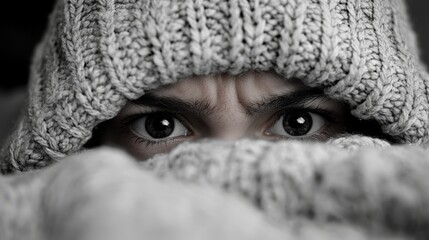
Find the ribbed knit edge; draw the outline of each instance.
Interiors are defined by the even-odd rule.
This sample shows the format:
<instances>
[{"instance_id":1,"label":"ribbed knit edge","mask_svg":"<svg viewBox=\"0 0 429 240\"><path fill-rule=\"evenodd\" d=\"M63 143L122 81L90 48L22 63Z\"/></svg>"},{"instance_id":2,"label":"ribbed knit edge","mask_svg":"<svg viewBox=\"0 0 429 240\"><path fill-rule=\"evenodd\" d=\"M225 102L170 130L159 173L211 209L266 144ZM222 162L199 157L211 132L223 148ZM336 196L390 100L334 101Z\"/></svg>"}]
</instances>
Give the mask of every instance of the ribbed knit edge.
<instances>
[{"instance_id":1,"label":"ribbed knit edge","mask_svg":"<svg viewBox=\"0 0 429 240\"><path fill-rule=\"evenodd\" d=\"M375 1L369 0L355 1L329 0L249 1L120 1L71 0L64 2L60 0L56 6L46 34L35 55L30 80L30 104L28 115L24 117L10 144L3 149L1 154L6 160L8 167L1 168L23 171L43 167L80 149L91 138L92 130L99 123L115 116L128 99L136 99L147 91L193 75L202 75L221 72L235 74L250 70L266 71L271 70L287 78L300 78L309 86L324 88L326 93L335 98L346 102L353 110L353 114L360 118L378 120L386 133L396 138L399 143L427 144L429 124L428 77L417 57L412 55L417 50L409 29L404 29L404 6L402 1Z\"/></svg>"}]
</instances>

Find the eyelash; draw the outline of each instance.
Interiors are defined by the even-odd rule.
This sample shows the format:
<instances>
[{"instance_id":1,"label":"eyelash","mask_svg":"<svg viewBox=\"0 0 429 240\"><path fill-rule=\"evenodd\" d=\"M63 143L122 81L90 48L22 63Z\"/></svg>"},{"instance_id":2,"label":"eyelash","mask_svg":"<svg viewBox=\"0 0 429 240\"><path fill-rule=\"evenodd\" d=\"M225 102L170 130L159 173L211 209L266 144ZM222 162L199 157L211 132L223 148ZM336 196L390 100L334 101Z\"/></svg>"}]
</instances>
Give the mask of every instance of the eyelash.
<instances>
[{"instance_id":1,"label":"eyelash","mask_svg":"<svg viewBox=\"0 0 429 240\"><path fill-rule=\"evenodd\" d=\"M168 144L170 142L174 141L174 139L166 139L155 141L147 139L142 138L136 135L130 131L129 131L134 139L135 139L134 142L139 145L144 144L146 145L146 147L155 145Z\"/></svg>"},{"instance_id":2,"label":"eyelash","mask_svg":"<svg viewBox=\"0 0 429 240\"><path fill-rule=\"evenodd\" d=\"M132 122L138 119L150 114L161 113L166 112L154 109L146 112L141 112L127 117L120 122L120 128L129 136L134 139L134 143L141 145L141 144L145 144L146 147L151 146L164 144L166 145L177 140L177 138L163 139L155 141L147 139L140 137L132 132L129 127ZM319 105L315 107L288 107L281 110L274 114L275 120L272 124L289 111L294 110L303 110L317 114L324 118L330 123L334 124L338 122L333 113L328 110L320 108ZM318 141L325 138L328 134L325 127L321 132L316 135L311 136L304 138L298 137L294 139L303 140L307 139ZM178 119L184 124L183 118L177 113L173 113L169 112L174 117ZM190 128L186 126L188 129Z\"/></svg>"},{"instance_id":3,"label":"eyelash","mask_svg":"<svg viewBox=\"0 0 429 240\"><path fill-rule=\"evenodd\" d=\"M335 114L328 110L324 109L319 106L314 106L316 107L288 107L283 109L279 111L274 115L275 117L270 126L274 125L277 120L278 120L288 112L294 110L304 110L321 116L325 119L326 119L329 124L334 124L339 123L338 119L336 119ZM326 138L329 134L327 130L327 127L325 127L317 134L315 134L311 136L301 137L296 137L293 139L298 140L304 140L321 141Z\"/></svg>"},{"instance_id":4,"label":"eyelash","mask_svg":"<svg viewBox=\"0 0 429 240\"><path fill-rule=\"evenodd\" d=\"M140 137L134 133L130 130L130 124L134 121L143 117L150 114L163 113L166 111L152 110L148 110L150 111L144 112L140 111L140 112L127 117L121 121L120 122L120 129L129 136L133 139L134 139L134 143L135 143L140 145L145 143L146 147L156 145L167 144L176 140L178 140L176 138L162 139L156 141ZM169 112L173 117L179 119L182 123L184 122L182 117L180 117L177 113L173 113Z\"/></svg>"}]
</instances>

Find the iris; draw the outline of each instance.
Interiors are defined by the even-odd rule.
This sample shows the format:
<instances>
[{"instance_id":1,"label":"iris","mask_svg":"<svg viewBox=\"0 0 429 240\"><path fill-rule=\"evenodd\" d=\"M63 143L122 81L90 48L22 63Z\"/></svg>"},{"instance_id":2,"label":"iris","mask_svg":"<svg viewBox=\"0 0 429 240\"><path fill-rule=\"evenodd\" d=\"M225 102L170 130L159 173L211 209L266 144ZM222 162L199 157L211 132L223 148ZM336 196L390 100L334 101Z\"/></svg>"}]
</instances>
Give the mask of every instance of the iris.
<instances>
[{"instance_id":1,"label":"iris","mask_svg":"<svg viewBox=\"0 0 429 240\"><path fill-rule=\"evenodd\" d=\"M313 121L311 115L307 112L309 111L300 110L296 110L288 113L284 116L283 123L283 127L286 132L292 136L301 136L307 134L311 130L313 123Z\"/></svg>"},{"instance_id":2,"label":"iris","mask_svg":"<svg viewBox=\"0 0 429 240\"><path fill-rule=\"evenodd\" d=\"M152 114L146 118L145 128L148 134L152 137L156 139L158 139L165 138L170 136L174 130L175 126L174 119L173 117L167 114L163 113L160 113L156 114Z\"/></svg>"}]
</instances>

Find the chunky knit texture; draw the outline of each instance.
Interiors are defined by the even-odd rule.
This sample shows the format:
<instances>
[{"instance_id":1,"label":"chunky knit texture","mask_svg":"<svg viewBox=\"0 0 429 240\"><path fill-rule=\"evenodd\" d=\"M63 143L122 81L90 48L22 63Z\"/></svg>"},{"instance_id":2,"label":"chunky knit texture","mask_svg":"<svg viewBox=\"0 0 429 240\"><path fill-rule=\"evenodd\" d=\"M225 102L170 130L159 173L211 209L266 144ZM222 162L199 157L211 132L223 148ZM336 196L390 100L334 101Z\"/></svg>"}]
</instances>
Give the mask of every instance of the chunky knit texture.
<instances>
[{"instance_id":1,"label":"chunky knit texture","mask_svg":"<svg viewBox=\"0 0 429 240\"><path fill-rule=\"evenodd\" d=\"M247 139L234 142L206 141L182 143L170 153L155 156L139 165L131 157L116 150L104 149L72 154L82 150L96 125L115 116L128 100L137 99L147 91L191 76L218 73L238 74L248 71L273 71L285 78L299 78L308 86L321 88L331 97L347 103L357 118L377 120L384 132L400 143L429 144L429 78L419 58L415 38L408 21L403 0L115 0L58 0L51 18L47 33L35 53L30 80L28 110L22 116L15 132L0 153L0 169L3 174L45 167L56 161L65 160L48 168L0 178L0 239L63 240L174 239L270 239L331 240L390 239L429 240L429 214L425 210L429 204L429 152L420 146L392 146L389 142L364 136L341 136L324 143L312 143L288 141L273 142Z\"/></svg>"},{"instance_id":2,"label":"chunky knit texture","mask_svg":"<svg viewBox=\"0 0 429 240\"><path fill-rule=\"evenodd\" d=\"M363 138L364 146L351 150L338 148L339 141L349 142L346 137L331 144L292 142L274 142L247 140L233 142L210 141L194 143L184 143L168 154L159 155L139 165L130 157L116 150L104 149L74 155L51 167L16 176L0 177L0 240L22 239L35 240L84 240L155 239L159 240L216 239L246 240L250 239L331 240L337 239L350 240L429 240L429 214L426 210L429 203L429 156L427 150L413 146L393 146ZM358 141L356 136L350 141Z\"/></svg>"},{"instance_id":3,"label":"chunky knit texture","mask_svg":"<svg viewBox=\"0 0 429 240\"><path fill-rule=\"evenodd\" d=\"M298 78L311 87L320 87L330 96L345 102L350 106L354 115L363 119L374 119L381 124L384 132L390 135L400 143L414 143L425 144L429 142L428 76L419 59L414 35L406 15L406 9L402 0L210 0L101 0L59 0L51 17L47 33L36 51L31 72L28 112L22 118L9 144L4 147L0 157L5 160L1 165L2 172L22 171L43 167L81 149L90 138L94 127L101 122L115 116L127 100L139 98L147 91L164 84L170 84L189 76L216 73L238 74L249 70L264 71L273 71L287 78Z\"/></svg>"}]
</instances>

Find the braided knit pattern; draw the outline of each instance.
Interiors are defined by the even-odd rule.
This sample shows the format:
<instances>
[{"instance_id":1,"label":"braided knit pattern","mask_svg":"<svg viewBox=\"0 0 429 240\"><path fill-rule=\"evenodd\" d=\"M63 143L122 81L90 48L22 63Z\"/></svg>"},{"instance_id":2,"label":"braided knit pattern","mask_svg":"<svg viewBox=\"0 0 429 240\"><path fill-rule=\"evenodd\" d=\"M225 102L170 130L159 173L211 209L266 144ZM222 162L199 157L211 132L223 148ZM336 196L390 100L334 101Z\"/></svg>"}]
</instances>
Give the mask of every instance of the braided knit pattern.
<instances>
[{"instance_id":1,"label":"braided knit pattern","mask_svg":"<svg viewBox=\"0 0 429 240\"><path fill-rule=\"evenodd\" d=\"M50 20L47 32L35 53L30 79L29 107L10 143L3 148L0 155L1 159L7 159L0 166L2 172L22 171L43 167L81 149L90 138L94 127L101 122L114 117L127 101L138 98L146 92L162 85L174 83L189 76L216 73L237 74L248 71L273 71L286 78L299 78L308 86L322 88L330 97L346 102L351 108L354 115L362 119L373 119L379 122L385 132L401 143L427 144L429 140L429 78L419 59L414 33L411 29L402 0L211 0L58 0Z\"/></svg>"}]
</instances>

